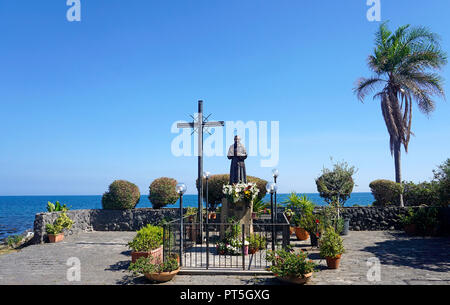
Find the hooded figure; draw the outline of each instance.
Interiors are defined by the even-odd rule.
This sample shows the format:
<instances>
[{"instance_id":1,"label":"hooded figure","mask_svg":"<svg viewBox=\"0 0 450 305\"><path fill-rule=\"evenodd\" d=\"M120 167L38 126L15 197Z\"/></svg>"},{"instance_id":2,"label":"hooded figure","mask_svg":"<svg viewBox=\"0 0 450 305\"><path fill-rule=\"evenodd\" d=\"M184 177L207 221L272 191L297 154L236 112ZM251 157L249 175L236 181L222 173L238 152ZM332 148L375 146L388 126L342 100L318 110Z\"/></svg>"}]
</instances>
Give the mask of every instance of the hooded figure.
<instances>
[{"instance_id":1,"label":"hooded figure","mask_svg":"<svg viewBox=\"0 0 450 305\"><path fill-rule=\"evenodd\" d=\"M229 147L228 156L227 154L228 159L232 160L230 170L230 184L241 183L247 183L245 164L244 161L247 157L247 153L245 148L240 142L240 137L235 135L234 140L234 144Z\"/></svg>"}]
</instances>

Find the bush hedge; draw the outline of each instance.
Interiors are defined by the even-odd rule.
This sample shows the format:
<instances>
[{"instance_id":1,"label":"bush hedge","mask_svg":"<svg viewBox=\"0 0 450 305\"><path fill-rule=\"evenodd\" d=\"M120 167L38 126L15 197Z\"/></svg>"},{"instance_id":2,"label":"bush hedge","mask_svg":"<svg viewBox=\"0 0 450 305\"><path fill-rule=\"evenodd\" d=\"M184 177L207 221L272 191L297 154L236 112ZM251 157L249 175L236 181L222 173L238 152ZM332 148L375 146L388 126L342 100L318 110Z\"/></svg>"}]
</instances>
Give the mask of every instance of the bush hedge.
<instances>
[{"instance_id":1,"label":"bush hedge","mask_svg":"<svg viewBox=\"0 0 450 305\"><path fill-rule=\"evenodd\" d=\"M134 184L128 181L122 180L117 180L109 185L109 191L104 193L102 199L102 205L103 209L119 210L126 209L133 209L138 203L140 199L140 192L138 187Z\"/></svg>"},{"instance_id":2,"label":"bush hedge","mask_svg":"<svg viewBox=\"0 0 450 305\"><path fill-rule=\"evenodd\" d=\"M370 182L369 186L376 201L372 205L376 206L399 205L399 196L402 192L402 188L401 184L388 180L377 180Z\"/></svg>"},{"instance_id":3,"label":"bush hedge","mask_svg":"<svg viewBox=\"0 0 450 305\"><path fill-rule=\"evenodd\" d=\"M208 180L208 201L211 206L215 207L222 203L222 198L225 198L222 192L223 186L229 184L229 174L220 174L218 175L212 175ZM256 201L262 200L266 194L266 187L267 181L256 177L251 176L247 176L247 182L251 183L255 183L259 191L258 195ZM203 195L206 200L206 179L203 179ZM196 183L198 184L198 180Z\"/></svg>"},{"instance_id":4,"label":"bush hedge","mask_svg":"<svg viewBox=\"0 0 450 305\"><path fill-rule=\"evenodd\" d=\"M410 182L403 182L404 201L406 206L414 206L427 205L429 206L434 205L439 202L440 198L438 193L439 185L434 182L424 182L417 184Z\"/></svg>"},{"instance_id":5,"label":"bush hedge","mask_svg":"<svg viewBox=\"0 0 450 305\"><path fill-rule=\"evenodd\" d=\"M175 204L178 199L178 195L176 189L177 182L174 178L161 177L153 181L149 187L149 199L152 204L152 208L158 209L163 207L169 204Z\"/></svg>"}]
</instances>

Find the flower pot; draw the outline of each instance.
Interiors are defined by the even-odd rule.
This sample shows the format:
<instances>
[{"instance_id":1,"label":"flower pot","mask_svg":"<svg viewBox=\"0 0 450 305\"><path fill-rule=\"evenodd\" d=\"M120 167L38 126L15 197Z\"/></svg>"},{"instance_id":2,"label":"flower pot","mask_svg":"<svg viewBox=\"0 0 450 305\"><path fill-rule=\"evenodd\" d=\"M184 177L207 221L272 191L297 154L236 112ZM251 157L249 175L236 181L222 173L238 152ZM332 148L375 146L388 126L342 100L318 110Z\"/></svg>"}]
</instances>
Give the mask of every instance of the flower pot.
<instances>
[{"instance_id":1,"label":"flower pot","mask_svg":"<svg viewBox=\"0 0 450 305\"><path fill-rule=\"evenodd\" d=\"M309 234L305 229L298 227L295 228L295 233L298 240L303 241L308 239L309 238Z\"/></svg>"},{"instance_id":2,"label":"flower pot","mask_svg":"<svg viewBox=\"0 0 450 305\"><path fill-rule=\"evenodd\" d=\"M295 227L290 226L290 235L294 234L295 232Z\"/></svg>"},{"instance_id":3,"label":"flower pot","mask_svg":"<svg viewBox=\"0 0 450 305\"><path fill-rule=\"evenodd\" d=\"M248 245L244 245L243 249L244 253L245 256L246 254L246 257L249 253L249 246Z\"/></svg>"},{"instance_id":4,"label":"flower pot","mask_svg":"<svg viewBox=\"0 0 450 305\"><path fill-rule=\"evenodd\" d=\"M417 232L417 228L416 224L407 224L409 225L405 225L404 228L405 232L407 235L411 235L411 236L416 234Z\"/></svg>"},{"instance_id":5,"label":"flower pot","mask_svg":"<svg viewBox=\"0 0 450 305\"><path fill-rule=\"evenodd\" d=\"M212 220L216 219L216 213L213 212L208 215L209 219L213 219Z\"/></svg>"},{"instance_id":6,"label":"flower pot","mask_svg":"<svg viewBox=\"0 0 450 305\"><path fill-rule=\"evenodd\" d=\"M329 269L338 269L339 267L340 262L341 258L341 255L339 255L333 258L331 257L326 257L326 259L327 265Z\"/></svg>"},{"instance_id":7,"label":"flower pot","mask_svg":"<svg viewBox=\"0 0 450 305\"><path fill-rule=\"evenodd\" d=\"M61 233L57 234L48 234L49 242L51 243L55 243L60 242L64 240L64 233Z\"/></svg>"},{"instance_id":8,"label":"flower pot","mask_svg":"<svg viewBox=\"0 0 450 305\"><path fill-rule=\"evenodd\" d=\"M277 278L282 281L285 282L293 284L297 284L302 285L308 282L310 278L311 278L313 273L312 272L307 274L306 274L302 277L290 276L280 277L278 276Z\"/></svg>"},{"instance_id":9,"label":"flower pot","mask_svg":"<svg viewBox=\"0 0 450 305\"><path fill-rule=\"evenodd\" d=\"M146 278L152 281L159 282L166 282L172 280L175 276L180 270L180 268L178 268L178 269L171 272L153 273L146 273L144 274Z\"/></svg>"},{"instance_id":10,"label":"flower pot","mask_svg":"<svg viewBox=\"0 0 450 305\"><path fill-rule=\"evenodd\" d=\"M151 263L155 263L158 261L162 262L163 260L163 248L162 246L154 250L145 252L134 252L136 251L131 252L132 263L134 263L141 257L146 257L146 258L150 257L150 254L152 256Z\"/></svg>"},{"instance_id":11,"label":"flower pot","mask_svg":"<svg viewBox=\"0 0 450 305\"><path fill-rule=\"evenodd\" d=\"M248 254L255 254L258 250L259 249L253 248L249 248L248 252L250 253Z\"/></svg>"}]
</instances>

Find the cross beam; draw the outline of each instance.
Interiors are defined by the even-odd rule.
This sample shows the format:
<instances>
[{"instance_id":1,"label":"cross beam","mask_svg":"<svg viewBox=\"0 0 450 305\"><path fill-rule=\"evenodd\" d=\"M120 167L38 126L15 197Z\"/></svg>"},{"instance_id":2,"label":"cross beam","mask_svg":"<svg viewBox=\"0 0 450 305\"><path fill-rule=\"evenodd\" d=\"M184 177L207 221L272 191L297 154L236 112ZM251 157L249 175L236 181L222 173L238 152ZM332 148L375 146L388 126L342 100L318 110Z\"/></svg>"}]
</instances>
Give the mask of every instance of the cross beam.
<instances>
[{"instance_id":1,"label":"cross beam","mask_svg":"<svg viewBox=\"0 0 450 305\"><path fill-rule=\"evenodd\" d=\"M204 128L211 127L222 127L225 125L223 121L213 122L208 122L207 119L203 117L203 101L199 99L198 104L198 115L197 119L190 123L178 123L176 128L191 128L198 131L198 185L197 184L198 191L198 215L200 228L199 229L199 234L197 239L197 243L202 243L203 233L202 235L203 225L203 162L203 136ZM207 208L209 203L206 203Z\"/></svg>"}]
</instances>

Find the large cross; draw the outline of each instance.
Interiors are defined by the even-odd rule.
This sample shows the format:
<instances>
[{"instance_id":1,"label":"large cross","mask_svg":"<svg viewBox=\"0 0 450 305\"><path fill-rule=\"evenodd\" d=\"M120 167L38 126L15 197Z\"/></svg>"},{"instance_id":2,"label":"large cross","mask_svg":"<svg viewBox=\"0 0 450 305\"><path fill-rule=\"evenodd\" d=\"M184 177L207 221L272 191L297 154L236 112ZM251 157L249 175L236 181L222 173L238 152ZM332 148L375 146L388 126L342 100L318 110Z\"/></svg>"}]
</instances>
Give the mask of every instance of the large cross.
<instances>
[{"instance_id":1,"label":"large cross","mask_svg":"<svg viewBox=\"0 0 450 305\"><path fill-rule=\"evenodd\" d=\"M198 103L198 113L197 118L193 117L193 122L189 123L178 123L177 126L179 128L192 128L194 133L196 130L198 134L198 186L197 184L198 192L198 215L200 228L199 233L199 239L197 239L198 244L202 242L203 215L203 150L203 135L205 128L212 127L224 127L224 121L212 122L208 122L209 115L205 119L203 116L203 102L201 99ZM206 203L207 208L209 203Z\"/></svg>"}]
</instances>

